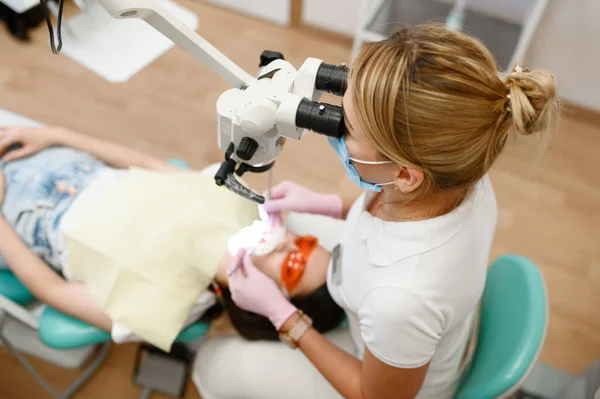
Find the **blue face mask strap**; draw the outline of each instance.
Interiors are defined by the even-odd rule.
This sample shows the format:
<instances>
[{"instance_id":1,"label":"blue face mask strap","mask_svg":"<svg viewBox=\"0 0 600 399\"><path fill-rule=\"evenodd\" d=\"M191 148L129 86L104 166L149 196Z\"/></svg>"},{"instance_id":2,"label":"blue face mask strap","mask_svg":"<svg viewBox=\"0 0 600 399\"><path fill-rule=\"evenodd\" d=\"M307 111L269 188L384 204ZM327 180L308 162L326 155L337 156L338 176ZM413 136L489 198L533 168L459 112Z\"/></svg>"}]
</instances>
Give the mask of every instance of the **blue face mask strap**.
<instances>
[{"instance_id":1,"label":"blue face mask strap","mask_svg":"<svg viewBox=\"0 0 600 399\"><path fill-rule=\"evenodd\" d=\"M380 164L387 164L394 163L391 161L364 161L351 158L346 147L344 136L337 138L328 137L328 140L343 164L350 179L362 188L367 190L379 192L382 190L382 186L387 185L394 184L394 181L379 184L375 184L364 181L360 176L351 161L358 163L379 165Z\"/></svg>"},{"instance_id":2,"label":"blue face mask strap","mask_svg":"<svg viewBox=\"0 0 600 399\"><path fill-rule=\"evenodd\" d=\"M349 157L350 160L354 162L366 165L375 165L392 164L395 162L391 161L365 161L361 160L351 157ZM395 182L393 181L385 183L371 183L365 182L363 179L363 182L374 186L380 186L378 187L385 186L395 184Z\"/></svg>"}]
</instances>

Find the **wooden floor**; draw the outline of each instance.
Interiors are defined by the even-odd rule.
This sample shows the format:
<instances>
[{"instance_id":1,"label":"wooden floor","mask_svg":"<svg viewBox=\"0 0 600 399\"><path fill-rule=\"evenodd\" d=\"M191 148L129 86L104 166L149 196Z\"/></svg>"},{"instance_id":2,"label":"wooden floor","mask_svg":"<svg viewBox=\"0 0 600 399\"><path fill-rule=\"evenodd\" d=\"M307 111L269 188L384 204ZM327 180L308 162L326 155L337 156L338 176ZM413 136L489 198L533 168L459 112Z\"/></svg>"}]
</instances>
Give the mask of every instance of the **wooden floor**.
<instances>
[{"instance_id":1,"label":"wooden floor","mask_svg":"<svg viewBox=\"0 0 600 399\"><path fill-rule=\"evenodd\" d=\"M493 170L492 176L500 206L500 221L492 256L517 252L529 257L543 269L550 295L550 327L541 360L572 373L580 372L600 356L600 177L600 123L586 122L586 118L566 118L562 122L549 148L540 159L536 139L513 142ZM217 148L215 106L218 95L228 88L226 84L180 49L174 49L124 84L110 84L65 57L52 55L47 44L47 30L42 26L35 33L31 44L18 43L0 30L0 108L20 113L45 123L63 125L96 136L114 140L163 157L182 157L197 168L222 160L223 154ZM181 0L182 4L199 14L199 30L206 38L248 71L256 71L260 51L266 49L279 50L297 66L309 55L334 63L349 61L350 49L347 44L282 28L186 0ZM308 134L302 141L288 145L275 170L275 180L291 179L315 189L350 194L358 193L324 138ZM107 364L77 398L136 398L139 391L131 382L134 345L113 347ZM0 399L46 398L44 393L5 350L0 347ZM63 387L74 374L37 361L44 374ZM249 181L259 188L265 188L266 176L252 176ZM185 398L197 398L198 394L190 383Z\"/></svg>"}]
</instances>

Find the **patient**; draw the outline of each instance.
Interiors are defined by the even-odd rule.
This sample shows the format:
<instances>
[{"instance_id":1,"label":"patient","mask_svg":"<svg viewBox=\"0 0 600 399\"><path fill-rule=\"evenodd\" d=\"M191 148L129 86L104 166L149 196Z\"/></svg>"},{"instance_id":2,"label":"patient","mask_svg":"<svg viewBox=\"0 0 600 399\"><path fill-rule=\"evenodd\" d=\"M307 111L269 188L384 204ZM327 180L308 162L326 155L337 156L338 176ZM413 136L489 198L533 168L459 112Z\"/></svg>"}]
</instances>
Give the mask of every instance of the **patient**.
<instances>
[{"instance_id":1,"label":"patient","mask_svg":"<svg viewBox=\"0 0 600 399\"><path fill-rule=\"evenodd\" d=\"M62 312L111 332L115 340L122 342L133 337L121 328L118 332L115 323L102 312L87 289L85 281L73 280L65 268L67 257L65 238L62 230L65 219L85 218L86 205L81 194L93 189L97 193L121 180L130 167L166 172L182 172L180 168L162 160L116 144L93 138L61 128L0 127L0 201L3 205L0 220L0 264L5 264L39 300ZM322 332L335 328L343 317L343 311L333 302L325 286L326 269L315 265L324 265L330 254L307 237L298 237L288 231L284 238L270 254L254 257L255 265L290 294L294 304L313 318L315 327ZM277 333L268 320L237 308L231 300L227 288L226 268L231 264L230 253L224 253L218 266L215 281L218 292L222 291L222 302L236 329L248 339L277 339ZM303 273L288 277L282 271L282 266L292 252L305 245L312 246ZM188 324L207 313L213 315L220 311L212 291L201 295L191 312Z\"/></svg>"}]
</instances>

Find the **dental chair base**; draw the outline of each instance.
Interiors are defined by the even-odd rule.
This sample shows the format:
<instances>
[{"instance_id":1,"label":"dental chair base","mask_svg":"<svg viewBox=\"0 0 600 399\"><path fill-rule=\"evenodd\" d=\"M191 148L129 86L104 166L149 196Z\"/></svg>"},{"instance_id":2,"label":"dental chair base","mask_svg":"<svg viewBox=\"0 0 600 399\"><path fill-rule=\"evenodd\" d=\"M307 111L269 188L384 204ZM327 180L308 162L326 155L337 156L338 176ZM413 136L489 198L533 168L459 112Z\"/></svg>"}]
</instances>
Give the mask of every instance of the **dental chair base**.
<instances>
[{"instance_id":1,"label":"dental chair base","mask_svg":"<svg viewBox=\"0 0 600 399\"><path fill-rule=\"evenodd\" d=\"M8 351L12 353L26 370L54 399L71 399L75 394L91 377L100 367L108 356L110 341L104 344L96 357L63 392L57 392L52 385L45 380L22 353L23 351L58 365L73 368L79 367L91 357L98 341L91 341L86 345L79 342L68 352L62 345L52 345L52 341L47 339L55 334L43 334L44 330L52 329L52 319L61 320L55 316L58 312L46 306L34 303L35 299L9 272L3 271L0 275L0 308L4 310L0 316L0 342ZM58 327L56 336L63 335ZM37 331L39 338L34 336Z\"/></svg>"},{"instance_id":2,"label":"dental chair base","mask_svg":"<svg viewBox=\"0 0 600 399\"><path fill-rule=\"evenodd\" d=\"M147 398L153 392L160 392L171 396L180 398L184 396L187 379L192 361L195 353L189 349L186 344L179 343L175 343L171 349L170 353L166 353L156 348L146 344L141 344L138 348L134 373L134 382L144 389L142 398Z\"/></svg>"},{"instance_id":3,"label":"dental chair base","mask_svg":"<svg viewBox=\"0 0 600 399\"><path fill-rule=\"evenodd\" d=\"M77 348L65 351L52 348L46 345L41 341L37 331L11 317L7 313L0 310L0 325L3 327L1 332L14 347L18 352L27 354L43 360L49 363L68 369L78 369L90 359L95 351L97 346L93 345ZM33 312L41 314L43 305L32 305L36 308ZM4 346L1 341L0 345Z\"/></svg>"}]
</instances>

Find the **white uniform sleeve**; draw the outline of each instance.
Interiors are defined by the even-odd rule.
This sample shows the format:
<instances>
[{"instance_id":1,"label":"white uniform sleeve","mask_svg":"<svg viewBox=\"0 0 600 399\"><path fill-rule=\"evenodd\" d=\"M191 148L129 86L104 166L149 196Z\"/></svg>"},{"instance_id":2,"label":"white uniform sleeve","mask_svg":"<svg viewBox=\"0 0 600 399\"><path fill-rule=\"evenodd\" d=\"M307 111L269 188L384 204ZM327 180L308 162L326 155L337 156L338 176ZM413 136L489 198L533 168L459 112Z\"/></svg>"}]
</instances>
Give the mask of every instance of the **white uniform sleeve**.
<instances>
[{"instance_id":1,"label":"white uniform sleeve","mask_svg":"<svg viewBox=\"0 0 600 399\"><path fill-rule=\"evenodd\" d=\"M358 313L362 338L366 346L373 355L381 361L389 365L400 368L415 368L423 366L431 360L444 329L445 320L441 312L425 299L414 295L398 287L378 287L369 292L365 297Z\"/></svg>"}]
</instances>

